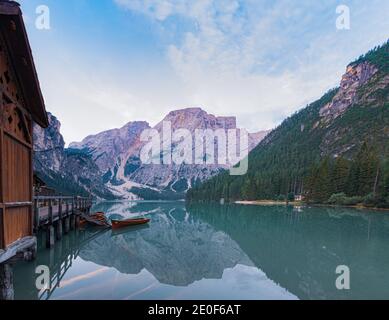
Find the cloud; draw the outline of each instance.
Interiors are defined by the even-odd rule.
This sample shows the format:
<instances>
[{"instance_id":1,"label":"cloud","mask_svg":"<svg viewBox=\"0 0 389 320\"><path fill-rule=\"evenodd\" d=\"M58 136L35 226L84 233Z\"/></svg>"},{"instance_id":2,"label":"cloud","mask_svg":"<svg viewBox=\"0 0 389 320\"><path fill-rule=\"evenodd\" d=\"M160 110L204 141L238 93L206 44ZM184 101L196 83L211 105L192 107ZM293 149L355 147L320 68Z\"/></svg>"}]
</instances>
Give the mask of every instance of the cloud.
<instances>
[{"instance_id":1,"label":"cloud","mask_svg":"<svg viewBox=\"0 0 389 320\"><path fill-rule=\"evenodd\" d=\"M180 40L167 46L166 54L173 69L183 82L182 86L190 93L188 100L196 105L201 105L216 113L226 113L238 116L240 124L254 130L273 127L297 109L318 98L326 91L338 83L347 63L373 45L369 39L374 34L374 45L384 41L387 37L388 24L382 14L383 6L389 10L388 2L376 1L377 7L364 5L357 1L347 1L353 14L353 31L340 33L335 27L337 1L329 0L325 4L306 0L297 2L281 0L277 1L253 0L239 1L207 0L187 1L171 0L157 1L114 0L121 6L133 11L146 15L164 27L169 29L168 21L178 17L190 21L194 27L181 35ZM377 25L373 28L369 27L373 15Z\"/></svg>"},{"instance_id":2,"label":"cloud","mask_svg":"<svg viewBox=\"0 0 389 320\"><path fill-rule=\"evenodd\" d=\"M182 11L185 6L184 1L164 0L114 0L118 5L130 10L135 11L141 12L149 16L158 20L162 21L171 15Z\"/></svg>"},{"instance_id":3,"label":"cloud","mask_svg":"<svg viewBox=\"0 0 389 320\"><path fill-rule=\"evenodd\" d=\"M340 31L335 28L337 0L318 1L256 0L113 0L117 7L124 10L129 14L111 15L93 6L94 18L101 16L102 30L107 33L90 36L95 30L95 22L85 29L86 18L76 19L70 10L66 24L53 18L54 29L49 33L39 33L31 28L30 33L35 35L35 48L39 52L35 56L48 108L61 119L65 142L80 140L87 135L111 128L123 126L128 121L145 120L154 125L173 109L198 106L213 114L237 116L239 125L253 131L271 128L279 124L283 119L308 103L318 99L324 92L338 84L347 64L360 55L388 38L389 22L387 18L389 2L385 0L372 0L367 3L356 0L343 0L351 9L351 31ZM66 37L58 35L66 34L68 22L80 29L79 35L71 28ZM123 23L122 19L128 19L128 23ZM90 1L84 1L86 7Z\"/></svg>"}]
</instances>

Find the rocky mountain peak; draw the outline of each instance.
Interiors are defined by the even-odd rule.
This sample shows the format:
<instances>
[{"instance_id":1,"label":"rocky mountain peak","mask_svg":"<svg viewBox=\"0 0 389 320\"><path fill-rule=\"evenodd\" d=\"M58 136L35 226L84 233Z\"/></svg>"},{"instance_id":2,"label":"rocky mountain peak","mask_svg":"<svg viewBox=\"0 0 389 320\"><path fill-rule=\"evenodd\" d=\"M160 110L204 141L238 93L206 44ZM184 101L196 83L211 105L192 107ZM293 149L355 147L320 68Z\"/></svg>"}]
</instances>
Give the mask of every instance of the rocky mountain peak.
<instances>
[{"instance_id":1,"label":"rocky mountain peak","mask_svg":"<svg viewBox=\"0 0 389 320\"><path fill-rule=\"evenodd\" d=\"M143 164L140 160L140 152L145 143L141 141L140 136L145 129L150 129L149 123L142 121L128 123L121 128L105 131L96 135L89 136L80 142L70 144L71 148L78 149L89 154L97 165L104 176L104 181L110 189L116 191L118 196L134 198L136 189L146 190L160 196L161 192L170 193L183 192L197 180L204 180L218 173L224 166L216 164L212 166L206 165L184 164L180 165L152 164ZM235 117L216 116L208 113L201 108L187 108L169 112L153 129L157 130L165 139L164 122L170 122L172 133L178 129L186 129L192 134L198 129L226 130L237 129ZM268 132L259 132L249 135L249 150L255 147ZM141 199L146 196L140 195Z\"/></svg>"},{"instance_id":2,"label":"rocky mountain peak","mask_svg":"<svg viewBox=\"0 0 389 320\"><path fill-rule=\"evenodd\" d=\"M373 65L367 61L360 63L352 64L348 66L346 72L343 76L341 81L339 90L331 102L326 105L320 109L320 116L324 118L324 122L327 123L332 120L336 118L345 112L352 104L356 102L357 94L358 89L365 84L378 72L378 68Z\"/></svg>"},{"instance_id":3,"label":"rocky mountain peak","mask_svg":"<svg viewBox=\"0 0 389 320\"><path fill-rule=\"evenodd\" d=\"M143 130L150 128L148 122L142 121L133 121L135 122L130 122L118 129L113 129L102 132L95 135L90 135L80 142L74 142L70 144L70 148L78 149L82 149L91 154L98 167L104 172L108 171L112 167L112 163L116 163L119 156L127 151L129 147L135 143Z\"/></svg>"},{"instance_id":4,"label":"rocky mountain peak","mask_svg":"<svg viewBox=\"0 0 389 320\"><path fill-rule=\"evenodd\" d=\"M65 149L65 143L60 131L61 125L57 118L48 112L49 126L45 130L35 123L33 128L34 148L34 173L38 175L47 185L55 190L58 194L77 195L92 195L103 198L111 198L114 196L103 183L102 179L102 175L95 163L89 155L83 152L75 152Z\"/></svg>"},{"instance_id":5,"label":"rocky mountain peak","mask_svg":"<svg viewBox=\"0 0 389 320\"><path fill-rule=\"evenodd\" d=\"M207 112L200 108L187 108L170 112L155 128L158 130L162 127L162 123L167 121L171 123L173 129L185 128L190 131L194 131L196 129L220 129L236 129L236 117L217 117L212 114L207 113Z\"/></svg>"},{"instance_id":6,"label":"rocky mountain peak","mask_svg":"<svg viewBox=\"0 0 389 320\"><path fill-rule=\"evenodd\" d=\"M146 121L130 121L121 128L122 129L128 128L126 129L128 129L140 127L150 127L149 123Z\"/></svg>"},{"instance_id":7,"label":"rocky mountain peak","mask_svg":"<svg viewBox=\"0 0 389 320\"><path fill-rule=\"evenodd\" d=\"M354 87L358 87L366 83L378 70L375 66L370 63L366 61L361 63L356 64L352 64L347 67L346 72L342 77L341 81L340 86L343 90L347 90Z\"/></svg>"},{"instance_id":8,"label":"rocky mountain peak","mask_svg":"<svg viewBox=\"0 0 389 320\"><path fill-rule=\"evenodd\" d=\"M47 129L43 129L43 128L39 126L34 124L33 136L34 144L34 152L37 159L42 162L42 164L51 170L58 171L60 167L63 160L63 152L65 144L63 137L60 133L61 124L55 116L48 112L49 125Z\"/></svg>"},{"instance_id":9,"label":"rocky mountain peak","mask_svg":"<svg viewBox=\"0 0 389 320\"><path fill-rule=\"evenodd\" d=\"M50 150L58 148L64 148L65 143L62 135L58 134L61 128L61 124L59 120L55 116L48 112L49 127L45 130L38 127L34 128L34 150L39 152L40 151Z\"/></svg>"}]
</instances>

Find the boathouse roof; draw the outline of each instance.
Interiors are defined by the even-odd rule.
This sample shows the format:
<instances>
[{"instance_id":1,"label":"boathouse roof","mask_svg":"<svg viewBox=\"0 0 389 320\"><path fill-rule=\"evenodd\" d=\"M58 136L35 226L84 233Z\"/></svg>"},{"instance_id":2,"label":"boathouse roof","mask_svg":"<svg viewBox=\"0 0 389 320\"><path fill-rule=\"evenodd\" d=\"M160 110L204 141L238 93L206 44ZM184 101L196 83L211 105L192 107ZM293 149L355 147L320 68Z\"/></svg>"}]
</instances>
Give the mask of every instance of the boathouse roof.
<instances>
[{"instance_id":1,"label":"boathouse roof","mask_svg":"<svg viewBox=\"0 0 389 320\"><path fill-rule=\"evenodd\" d=\"M0 0L0 31L8 50L10 59L16 74L17 79L26 105L24 106L32 115L34 121L44 128L48 126L48 119L42 94L35 66L30 45L28 39L19 3L14 1Z\"/></svg>"}]
</instances>

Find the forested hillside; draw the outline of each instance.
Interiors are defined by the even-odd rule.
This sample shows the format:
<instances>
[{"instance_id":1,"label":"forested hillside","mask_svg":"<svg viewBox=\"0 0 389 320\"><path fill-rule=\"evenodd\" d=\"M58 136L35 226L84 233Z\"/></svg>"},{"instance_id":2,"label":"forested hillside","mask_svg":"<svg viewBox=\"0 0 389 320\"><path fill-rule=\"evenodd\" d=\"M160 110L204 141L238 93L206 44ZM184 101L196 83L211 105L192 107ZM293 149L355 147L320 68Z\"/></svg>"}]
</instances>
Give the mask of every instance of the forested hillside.
<instances>
[{"instance_id":1,"label":"forested hillside","mask_svg":"<svg viewBox=\"0 0 389 320\"><path fill-rule=\"evenodd\" d=\"M373 205L386 206L388 194L389 168L388 162L389 132L389 42L376 48L349 65L339 87L327 93L320 99L290 117L268 135L249 155L249 172L243 176L230 176L227 171L190 190L187 195L188 201L218 201L222 198L228 201L241 200L274 199L284 199L288 194L291 199L294 194L303 194L308 201L320 203L330 202L343 204L364 202Z\"/></svg>"}]
</instances>

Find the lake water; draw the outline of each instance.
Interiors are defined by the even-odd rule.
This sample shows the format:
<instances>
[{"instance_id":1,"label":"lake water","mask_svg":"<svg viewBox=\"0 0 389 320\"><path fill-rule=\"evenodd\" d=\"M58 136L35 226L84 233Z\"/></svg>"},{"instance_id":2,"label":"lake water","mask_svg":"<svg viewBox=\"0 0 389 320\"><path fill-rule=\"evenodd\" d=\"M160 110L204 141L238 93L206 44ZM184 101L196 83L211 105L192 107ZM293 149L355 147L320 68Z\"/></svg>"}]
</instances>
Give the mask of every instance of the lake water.
<instances>
[{"instance_id":1,"label":"lake water","mask_svg":"<svg viewBox=\"0 0 389 320\"><path fill-rule=\"evenodd\" d=\"M148 227L132 227L116 232L94 228L72 232L57 243L53 250L46 250L40 245L38 257L34 262L18 264L15 268L15 294L17 299L365 299L389 299L389 213L327 208L296 208L279 206L203 205L186 208L184 203L139 203L118 202L97 204L93 210L107 212L108 216L122 218L146 216L152 219ZM50 269L53 289L49 292L39 292L35 287L35 268L39 265L47 265ZM337 275L335 271L338 265L347 265L350 270L350 290L338 290L335 285ZM43 234L38 239L41 243L44 238Z\"/></svg>"}]
</instances>

